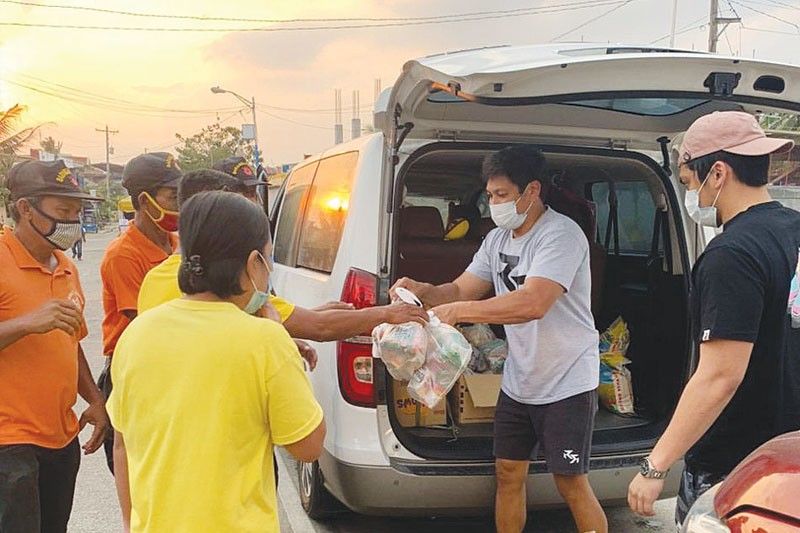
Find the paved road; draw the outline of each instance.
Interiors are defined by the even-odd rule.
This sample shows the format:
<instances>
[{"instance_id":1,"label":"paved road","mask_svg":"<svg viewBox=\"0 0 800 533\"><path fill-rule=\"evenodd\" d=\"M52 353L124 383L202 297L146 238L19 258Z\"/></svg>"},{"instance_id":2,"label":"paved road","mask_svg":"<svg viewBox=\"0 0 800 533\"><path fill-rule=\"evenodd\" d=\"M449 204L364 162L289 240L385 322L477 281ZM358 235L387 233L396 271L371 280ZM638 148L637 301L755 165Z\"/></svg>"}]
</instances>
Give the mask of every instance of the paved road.
<instances>
[{"instance_id":1,"label":"paved road","mask_svg":"<svg viewBox=\"0 0 800 533\"><path fill-rule=\"evenodd\" d=\"M300 506L295 473L295 464L285 453L281 453L279 498L281 527L282 533L402 533L410 531L417 533L485 533L493 530L490 520L470 519L391 519L368 517L346 513L324 524L318 524L308 519ZM74 507L69 529L70 533L107 533L121 530L121 521L112 478L106 467L104 453L100 451L84 458L78 478ZM89 235L84 248L84 260L78 264L87 300L86 313L90 334L83 344L90 365L96 377L105 363L101 353L101 330L102 310L99 265L104 248L116 234ZM608 509L611 531L615 533L667 531L674 531L672 516L674 505L673 499L657 503L658 515L652 520L636 519L626 508ZM526 531L542 533L557 533L575 531L569 512L558 510L532 513ZM81 401L77 409L82 409L85 404ZM81 440L89 436L87 431Z\"/></svg>"}]
</instances>

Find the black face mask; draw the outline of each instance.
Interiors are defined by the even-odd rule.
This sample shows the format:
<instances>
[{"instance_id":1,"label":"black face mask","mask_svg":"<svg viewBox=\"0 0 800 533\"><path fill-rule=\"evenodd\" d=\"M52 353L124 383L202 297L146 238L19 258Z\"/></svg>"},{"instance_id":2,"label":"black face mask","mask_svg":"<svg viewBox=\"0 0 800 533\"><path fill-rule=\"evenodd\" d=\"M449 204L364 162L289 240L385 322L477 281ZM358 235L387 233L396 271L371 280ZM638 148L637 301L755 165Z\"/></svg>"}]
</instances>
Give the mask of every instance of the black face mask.
<instances>
[{"instance_id":1,"label":"black face mask","mask_svg":"<svg viewBox=\"0 0 800 533\"><path fill-rule=\"evenodd\" d=\"M45 213L37 206L31 204L35 211L52 223L50 232L45 233L41 232L34 224L31 224L36 232L40 234L46 241L56 248L63 251L69 249L81 236L81 224L80 220L59 220Z\"/></svg>"}]
</instances>

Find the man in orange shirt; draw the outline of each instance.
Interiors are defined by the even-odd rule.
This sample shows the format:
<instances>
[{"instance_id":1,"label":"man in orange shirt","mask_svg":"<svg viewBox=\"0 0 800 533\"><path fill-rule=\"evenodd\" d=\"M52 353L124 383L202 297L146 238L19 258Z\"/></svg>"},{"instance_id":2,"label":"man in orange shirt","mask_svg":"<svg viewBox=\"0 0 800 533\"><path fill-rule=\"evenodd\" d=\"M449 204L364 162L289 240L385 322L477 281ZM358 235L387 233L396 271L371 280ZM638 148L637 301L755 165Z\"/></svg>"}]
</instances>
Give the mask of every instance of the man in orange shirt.
<instances>
[{"instance_id":1,"label":"man in orange shirt","mask_svg":"<svg viewBox=\"0 0 800 533\"><path fill-rule=\"evenodd\" d=\"M141 154L129 161L123 171L123 185L130 195L136 213L133 220L122 234L109 244L101 264L101 276L103 288L103 303L105 315L103 322L103 352L109 359L98 383L107 398L112 389L109 371L111 358L118 339L128 325L137 315L137 302L140 286L146 274L175 251L177 247L176 231L178 222L177 201L177 190L182 174L176 160L171 154L160 152ZM113 474L113 435L109 434L105 444L105 451L109 467Z\"/></svg>"},{"instance_id":2,"label":"man in orange shirt","mask_svg":"<svg viewBox=\"0 0 800 533\"><path fill-rule=\"evenodd\" d=\"M88 334L82 312L85 302L76 267L64 254L81 235L79 216L83 200L98 200L79 189L77 180L61 161L49 163L30 161L15 165L9 173L8 184L11 194L11 215L16 224L15 230L6 229L0 239L0 418L0 532L65 532L71 511L76 477L80 461L79 430L87 423L94 425L94 432L83 448L87 454L97 450L109 425L102 394L95 385L79 342ZM79 393L90 405L78 419L72 409Z\"/></svg>"}]
</instances>

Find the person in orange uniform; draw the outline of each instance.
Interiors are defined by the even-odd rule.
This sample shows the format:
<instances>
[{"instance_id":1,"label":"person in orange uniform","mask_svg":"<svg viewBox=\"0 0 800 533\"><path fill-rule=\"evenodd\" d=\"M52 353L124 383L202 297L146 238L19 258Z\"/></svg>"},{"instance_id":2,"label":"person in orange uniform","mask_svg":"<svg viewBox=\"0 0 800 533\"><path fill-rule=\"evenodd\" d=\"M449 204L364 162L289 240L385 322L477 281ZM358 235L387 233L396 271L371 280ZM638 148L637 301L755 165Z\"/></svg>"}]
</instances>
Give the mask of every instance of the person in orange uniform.
<instances>
[{"instance_id":1,"label":"person in orange uniform","mask_svg":"<svg viewBox=\"0 0 800 533\"><path fill-rule=\"evenodd\" d=\"M75 177L61 161L50 162L28 161L16 165L10 170L7 184L11 194L10 213L16 229L7 228L0 237L0 406L0 532L65 532L71 511L76 478L80 462L79 430L87 423L94 425L93 436L82 446L85 453L92 453L99 448L109 427L104 398L94 382L79 341L88 334L83 314L85 300L76 267L64 254L81 236L79 216L83 200L99 200L82 192ZM79 393L90 405L78 419L72 410Z\"/></svg>"},{"instance_id":2,"label":"person in orange uniform","mask_svg":"<svg viewBox=\"0 0 800 533\"><path fill-rule=\"evenodd\" d=\"M261 203L260 195L266 194L266 182L260 179L244 157L235 156L220 161L214 164L213 169L229 175L235 178L239 181L241 189L240 191L247 199L257 203Z\"/></svg>"},{"instance_id":3,"label":"person in orange uniform","mask_svg":"<svg viewBox=\"0 0 800 533\"><path fill-rule=\"evenodd\" d=\"M123 171L123 186L129 193L136 213L127 230L111 242L104 255L101 265L104 313L103 328L103 352L108 361L98 383L106 396L110 395L113 385L109 377L110 360L120 335L137 315L137 302L140 286L146 274L172 254L177 249L177 237L174 232L178 229L177 190L182 174L176 159L170 153L154 152L137 156L127 163ZM113 474L113 435L109 435L105 443L105 451L109 467Z\"/></svg>"}]
</instances>

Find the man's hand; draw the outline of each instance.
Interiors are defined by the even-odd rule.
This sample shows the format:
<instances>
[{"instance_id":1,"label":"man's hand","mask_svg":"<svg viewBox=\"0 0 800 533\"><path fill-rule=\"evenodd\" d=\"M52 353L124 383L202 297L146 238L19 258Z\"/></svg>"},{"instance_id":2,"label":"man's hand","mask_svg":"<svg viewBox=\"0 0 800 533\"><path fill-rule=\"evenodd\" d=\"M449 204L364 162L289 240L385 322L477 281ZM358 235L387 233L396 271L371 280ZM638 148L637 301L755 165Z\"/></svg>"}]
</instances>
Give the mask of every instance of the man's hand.
<instances>
[{"instance_id":1,"label":"man's hand","mask_svg":"<svg viewBox=\"0 0 800 533\"><path fill-rule=\"evenodd\" d=\"M654 516L653 504L658 499L662 492L664 486L665 480L661 479L652 479L646 478L640 474L636 474L629 486L628 497L628 503L631 510L637 514L644 516Z\"/></svg>"},{"instance_id":2,"label":"man's hand","mask_svg":"<svg viewBox=\"0 0 800 533\"><path fill-rule=\"evenodd\" d=\"M87 423L94 427L91 437L83 446L84 454L88 455L94 453L102 445L106 435L106 432L110 430L110 422L103 402L92 403L82 414L79 423L81 431L85 427Z\"/></svg>"},{"instance_id":3,"label":"man's hand","mask_svg":"<svg viewBox=\"0 0 800 533\"><path fill-rule=\"evenodd\" d=\"M452 302L434 307L431 311L441 322L451 325L454 325L462 321L460 315L460 310L461 312L463 302Z\"/></svg>"},{"instance_id":4,"label":"man's hand","mask_svg":"<svg viewBox=\"0 0 800 533\"><path fill-rule=\"evenodd\" d=\"M390 288L390 296L393 300L397 298L396 289L401 287L410 291L421 301L425 304L425 295L434 286L428 283L419 282L407 277L403 277L396 281L396 283Z\"/></svg>"},{"instance_id":5,"label":"man's hand","mask_svg":"<svg viewBox=\"0 0 800 533\"><path fill-rule=\"evenodd\" d=\"M296 345L301 356L307 363L310 371L313 371L317 365L318 357L316 350L312 346L305 342L297 339L293 339Z\"/></svg>"},{"instance_id":6,"label":"man's hand","mask_svg":"<svg viewBox=\"0 0 800 533\"><path fill-rule=\"evenodd\" d=\"M255 316L272 320L280 324L282 323L281 316L270 302L266 302L263 307L256 311Z\"/></svg>"},{"instance_id":7,"label":"man's hand","mask_svg":"<svg viewBox=\"0 0 800 533\"><path fill-rule=\"evenodd\" d=\"M382 307L384 311L383 322L394 324L400 324L410 322L416 322L425 325L429 318L427 313L423 308L402 302L398 302Z\"/></svg>"},{"instance_id":8,"label":"man's hand","mask_svg":"<svg viewBox=\"0 0 800 533\"><path fill-rule=\"evenodd\" d=\"M42 306L36 310L19 318L24 322L27 331L31 334L42 334L47 333L55 329L60 329L72 336L76 336L80 330L82 317L81 310L76 304L67 299L54 299L47 302Z\"/></svg>"},{"instance_id":9,"label":"man's hand","mask_svg":"<svg viewBox=\"0 0 800 533\"><path fill-rule=\"evenodd\" d=\"M355 309L354 304L338 301L331 301L316 307L311 310L316 311L341 310L351 310Z\"/></svg>"}]
</instances>

